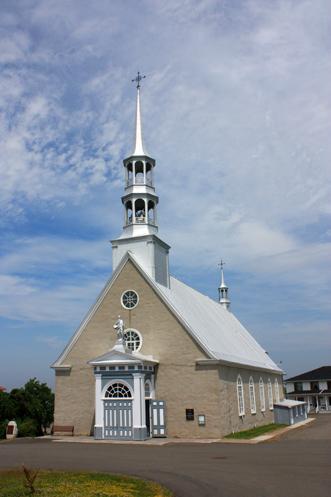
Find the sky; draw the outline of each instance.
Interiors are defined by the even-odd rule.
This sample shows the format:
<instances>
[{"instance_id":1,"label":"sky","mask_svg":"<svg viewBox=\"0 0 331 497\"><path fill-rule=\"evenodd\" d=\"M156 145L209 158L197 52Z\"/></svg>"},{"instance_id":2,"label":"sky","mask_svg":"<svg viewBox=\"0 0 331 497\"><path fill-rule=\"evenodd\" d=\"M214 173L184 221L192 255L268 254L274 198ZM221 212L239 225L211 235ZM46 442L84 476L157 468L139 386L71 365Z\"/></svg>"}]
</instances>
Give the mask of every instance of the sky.
<instances>
[{"instance_id":1,"label":"sky","mask_svg":"<svg viewBox=\"0 0 331 497\"><path fill-rule=\"evenodd\" d=\"M112 273L110 240L119 236L122 228L123 160L132 151L136 89L132 81L138 70L146 75L141 90L144 143L150 155L156 159L156 188L160 199L158 215L160 237L171 245L170 261L172 274L212 298L217 298L220 259L225 260L225 277L234 313L288 376L331 363L330 288L330 255L331 57L331 13L329 0L157 0L97 0L1 0L0 11L0 384L9 389L23 385L31 376L54 386L54 374L49 365L55 361Z\"/></svg>"}]
</instances>

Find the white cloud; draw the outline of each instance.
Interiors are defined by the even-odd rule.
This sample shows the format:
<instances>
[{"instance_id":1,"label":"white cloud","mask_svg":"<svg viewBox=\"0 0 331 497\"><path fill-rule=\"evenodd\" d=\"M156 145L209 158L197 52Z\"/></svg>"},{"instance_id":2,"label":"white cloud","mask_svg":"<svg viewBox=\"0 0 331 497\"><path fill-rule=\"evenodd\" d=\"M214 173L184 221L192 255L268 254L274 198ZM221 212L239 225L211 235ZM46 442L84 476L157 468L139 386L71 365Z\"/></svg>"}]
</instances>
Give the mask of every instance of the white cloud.
<instances>
[{"instance_id":1,"label":"white cloud","mask_svg":"<svg viewBox=\"0 0 331 497\"><path fill-rule=\"evenodd\" d=\"M327 276L328 230L324 216L330 212L330 120L331 94L329 45L330 13L324 0L223 2L190 0L143 1L138 8L122 3L75 1L50 0L0 8L3 27L1 59L5 64L0 74L0 196L1 222L9 231L13 241L0 261L3 286L2 316L38 321L74 320L84 312L110 267L110 249L103 240L117 236L121 228L122 159L131 149L134 111L134 87L130 81L138 69L148 74L142 90L144 136L148 151L157 158L156 183L159 201L160 234L173 246L171 261L182 273L213 268L221 257L228 261L227 268L264 285L275 285L262 304L274 313L273 297L281 284L283 295L277 315L288 311L287 295L291 295L293 312L326 311L329 280ZM86 234L99 229L94 243L82 238L82 226L86 226ZM78 268L79 282L70 281L70 267ZM48 266L53 276L44 276ZM25 237L15 229L29 233Z\"/></svg>"}]
</instances>

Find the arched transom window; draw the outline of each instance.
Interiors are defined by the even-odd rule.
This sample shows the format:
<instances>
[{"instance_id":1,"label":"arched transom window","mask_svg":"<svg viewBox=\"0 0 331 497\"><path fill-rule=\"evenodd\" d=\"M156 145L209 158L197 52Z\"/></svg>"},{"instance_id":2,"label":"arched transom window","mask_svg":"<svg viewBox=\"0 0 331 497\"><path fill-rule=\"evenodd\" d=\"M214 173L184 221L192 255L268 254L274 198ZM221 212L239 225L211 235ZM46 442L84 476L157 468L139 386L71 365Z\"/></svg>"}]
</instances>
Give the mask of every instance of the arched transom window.
<instances>
[{"instance_id":1,"label":"arched transom window","mask_svg":"<svg viewBox=\"0 0 331 497\"><path fill-rule=\"evenodd\" d=\"M272 410L273 408L273 394L271 381L272 380L268 379L268 395L269 409Z\"/></svg>"},{"instance_id":2,"label":"arched transom window","mask_svg":"<svg viewBox=\"0 0 331 497\"><path fill-rule=\"evenodd\" d=\"M265 397L264 384L262 378L260 378L259 383L259 387L260 405L261 411L264 412L265 410Z\"/></svg>"},{"instance_id":3,"label":"arched transom window","mask_svg":"<svg viewBox=\"0 0 331 497\"><path fill-rule=\"evenodd\" d=\"M134 352L139 351L142 345L142 338L140 334L137 330L131 329L126 329L124 333L124 340L127 348Z\"/></svg>"},{"instance_id":4,"label":"arched transom window","mask_svg":"<svg viewBox=\"0 0 331 497\"><path fill-rule=\"evenodd\" d=\"M237 392L238 404L238 408L239 416L243 416L245 413L244 398L243 385L242 380L240 376L238 376L237 381Z\"/></svg>"},{"instance_id":5,"label":"arched transom window","mask_svg":"<svg viewBox=\"0 0 331 497\"><path fill-rule=\"evenodd\" d=\"M252 414L256 413L256 404L255 393L254 382L252 377L250 377L249 382L249 393L250 405L250 409Z\"/></svg>"},{"instance_id":6,"label":"arched transom window","mask_svg":"<svg viewBox=\"0 0 331 497\"><path fill-rule=\"evenodd\" d=\"M118 382L111 384L108 388L105 393L105 398L112 398L116 399L121 398L132 398L132 395L130 390L128 386L122 383Z\"/></svg>"}]
</instances>

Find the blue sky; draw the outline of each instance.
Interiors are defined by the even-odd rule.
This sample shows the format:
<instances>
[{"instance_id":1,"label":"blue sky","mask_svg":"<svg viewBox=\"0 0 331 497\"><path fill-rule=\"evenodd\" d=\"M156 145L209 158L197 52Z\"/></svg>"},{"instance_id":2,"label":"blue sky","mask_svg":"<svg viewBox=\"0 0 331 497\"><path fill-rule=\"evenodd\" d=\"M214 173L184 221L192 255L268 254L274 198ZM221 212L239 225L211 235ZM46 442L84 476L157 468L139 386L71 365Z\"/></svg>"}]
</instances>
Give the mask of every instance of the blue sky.
<instances>
[{"instance_id":1,"label":"blue sky","mask_svg":"<svg viewBox=\"0 0 331 497\"><path fill-rule=\"evenodd\" d=\"M126 1L2 0L0 7L0 228L0 383L10 389L35 376L53 386L53 373L48 366L54 361L111 274L111 251L109 240L121 234L122 213L120 197L123 191L122 160L130 152L133 140L135 89L131 82L138 69L147 76L142 89L143 127L147 151L157 160L156 181L160 201L158 214L161 237L171 245L171 273L203 292L216 298L219 274L217 264L221 258L226 260L226 276L234 313L289 375L330 363L330 237L330 193L331 14L328 0L223 1L219 0L158 0Z\"/></svg>"}]
</instances>

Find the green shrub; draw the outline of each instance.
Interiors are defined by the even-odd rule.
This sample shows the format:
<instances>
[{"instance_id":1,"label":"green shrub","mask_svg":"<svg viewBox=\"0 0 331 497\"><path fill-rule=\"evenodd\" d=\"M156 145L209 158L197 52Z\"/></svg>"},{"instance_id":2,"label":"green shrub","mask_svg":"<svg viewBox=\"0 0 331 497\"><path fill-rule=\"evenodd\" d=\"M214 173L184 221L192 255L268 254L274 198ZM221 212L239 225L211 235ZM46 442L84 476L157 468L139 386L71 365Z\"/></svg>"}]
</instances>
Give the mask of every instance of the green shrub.
<instances>
[{"instance_id":1,"label":"green shrub","mask_svg":"<svg viewBox=\"0 0 331 497\"><path fill-rule=\"evenodd\" d=\"M0 423L0 439L2 439L6 438L6 429L8 422L8 420L1 420Z\"/></svg>"},{"instance_id":2,"label":"green shrub","mask_svg":"<svg viewBox=\"0 0 331 497\"><path fill-rule=\"evenodd\" d=\"M18 436L21 437L33 437L38 436L39 432L38 428L38 424L35 420L27 418L25 419L17 422L18 428Z\"/></svg>"}]
</instances>

